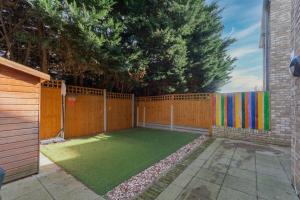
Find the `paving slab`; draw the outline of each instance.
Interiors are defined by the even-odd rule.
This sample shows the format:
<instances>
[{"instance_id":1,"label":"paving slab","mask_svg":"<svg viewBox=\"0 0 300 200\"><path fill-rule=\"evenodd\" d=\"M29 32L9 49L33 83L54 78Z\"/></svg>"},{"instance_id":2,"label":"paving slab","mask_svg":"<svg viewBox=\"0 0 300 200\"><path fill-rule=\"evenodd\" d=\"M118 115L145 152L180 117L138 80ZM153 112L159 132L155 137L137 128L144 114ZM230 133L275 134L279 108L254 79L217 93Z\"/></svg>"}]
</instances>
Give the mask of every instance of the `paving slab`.
<instances>
[{"instance_id":1,"label":"paving slab","mask_svg":"<svg viewBox=\"0 0 300 200\"><path fill-rule=\"evenodd\" d=\"M239 191L234 190L224 187L223 187L220 192L219 196L217 200L257 200L257 199L256 195L252 196L245 193L243 193Z\"/></svg>"},{"instance_id":2,"label":"paving slab","mask_svg":"<svg viewBox=\"0 0 300 200\"><path fill-rule=\"evenodd\" d=\"M230 140L224 139L217 140L209 147L196 159L198 163L194 162L174 182L169 185L169 189L161 193L159 200L165 200L164 198L172 200L240 200L298 200L295 192L291 186L290 173L290 157L288 148L284 148L268 145L259 145L247 142Z\"/></svg>"},{"instance_id":3,"label":"paving slab","mask_svg":"<svg viewBox=\"0 0 300 200\"><path fill-rule=\"evenodd\" d=\"M182 188L183 188L192 180L194 176L190 174L186 173L183 173L179 175L173 183L174 184L177 186L181 187Z\"/></svg>"},{"instance_id":4,"label":"paving slab","mask_svg":"<svg viewBox=\"0 0 300 200\"><path fill-rule=\"evenodd\" d=\"M216 184L215 184L202 180L198 178L194 178L191 182L187 187L187 189L183 191L177 199L178 200L191 200L195 199L216 200L217 198L217 196L221 186Z\"/></svg>"},{"instance_id":5,"label":"paving slab","mask_svg":"<svg viewBox=\"0 0 300 200\"><path fill-rule=\"evenodd\" d=\"M293 190L291 186L284 189L281 189L283 188L279 186L278 187L279 183L275 183L272 185L270 185L262 183L258 183L258 197L262 198L266 200L299 200L299 198L295 195L295 191Z\"/></svg>"},{"instance_id":6,"label":"paving slab","mask_svg":"<svg viewBox=\"0 0 300 200\"><path fill-rule=\"evenodd\" d=\"M182 190L180 187L174 184L172 184L168 186L164 192L163 192L155 199L160 200L175 200L179 195Z\"/></svg>"},{"instance_id":7,"label":"paving slab","mask_svg":"<svg viewBox=\"0 0 300 200\"><path fill-rule=\"evenodd\" d=\"M256 165L256 169L258 174L268 175L273 176L284 179L288 178L287 177L287 175L283 169L284 168L279 169L274 167L268 167L260 165Z\"/></svg>"},{"instance_id":8,"label":"paving slab","mask_svg":"<svg viewBox=\"0 0 300 200\"><path fill-rule=\"evenodd\" d=\"M222 184L225 176L225 173L220 172L211 170L210 169L202 168L201 168L195 176L195 177L209 182L212 183L220 185Z\"/></svg>"},{"instance_id":9,"label":"paving slab","mask_svg":"<svg viewBox=\"0 0 300 200\"><path fill-rule=\"evenodd\" d=\"M41 154L41 160L40 173L36 175L26 178L4 185L0 192L2 200L105 200L103 198L92 191L72 176L56 165L48 159Z\"/></svg>"},{"instance_id":10,"label":"paving slab","mask_svg":"<svg viewBox=\"0 0 300 200\"><path fill-rule=\"evenodd\" d=\"M228 174L233 176L238 177L245 179L251 180L252 181L256 181L256 173L254 171L250 171L248 170L242 169L231 167L230 167L228 171Z\"/></svg>"},{"instance_id":11,"label":"paving slab","mask_svg":"<svg viewBox=\"0 0 300 200\"><path fill-rule=\"evenodd\" d=\"M224 181L223 187L224 187L236 190L250 195L256 195L256 182L252 180L238 177L236 176L232 176L227 174Z\"/></svg>"}]
</instances>

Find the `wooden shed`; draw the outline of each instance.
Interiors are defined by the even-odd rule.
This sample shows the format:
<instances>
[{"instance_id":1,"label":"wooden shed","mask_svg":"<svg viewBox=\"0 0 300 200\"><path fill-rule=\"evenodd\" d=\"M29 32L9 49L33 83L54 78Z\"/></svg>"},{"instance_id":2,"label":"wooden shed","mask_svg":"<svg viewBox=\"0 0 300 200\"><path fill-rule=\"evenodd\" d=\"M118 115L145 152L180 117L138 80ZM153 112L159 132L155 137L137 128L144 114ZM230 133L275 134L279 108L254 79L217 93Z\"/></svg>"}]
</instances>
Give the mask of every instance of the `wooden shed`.
<instances>
[{"instance_id":1,"label":"wooden shed","mask_svg":"<svg viewBox=\"0 0 300 200\"><path fill-rule=\"evenodd\" d=\"M39 121L40 99L40 83L45 80L49 80L50 76L41 72L9 60L0 57L0 165L6 172L5 182L11 181L34 174L38 173L39 165Z\"/></svg>"}]
</instances>

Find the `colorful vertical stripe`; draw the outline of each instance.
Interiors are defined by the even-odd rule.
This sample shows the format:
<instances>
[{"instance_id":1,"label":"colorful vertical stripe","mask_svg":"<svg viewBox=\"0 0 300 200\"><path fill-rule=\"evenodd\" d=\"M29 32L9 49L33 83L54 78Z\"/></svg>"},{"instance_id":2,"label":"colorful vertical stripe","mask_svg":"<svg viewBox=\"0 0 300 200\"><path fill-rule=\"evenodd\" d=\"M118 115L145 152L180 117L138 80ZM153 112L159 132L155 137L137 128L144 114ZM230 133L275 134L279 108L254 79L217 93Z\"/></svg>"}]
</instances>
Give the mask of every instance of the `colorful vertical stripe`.
<instances>
[{"instance_id":1,"label":"colorful vertical stripe","mask_svg":"<svg viewBox=\"0 0 300 200\"><path fill-rule=\"evenodd\" d=\"M220 127L248 128L252 129L265 130L270 130L270 112L270 108L269 103L270 97L269 92L242 92L244 93L224 94L215 94L213 100L213 108L215 112L213 121L215 126Z\"/></svg>"},{"instance_id":2,"label":"colorful vertical stripe","mask_svg":"<svg viewBox=\"0 0 300 200\"><path fill-rule=\"evenodd\" d=\"M224 98L225 98L222 94L221 97L221 126L223 126L224 128L225 124L224 122L225 122L224 107Z\"/></svg>"}]
</instances>

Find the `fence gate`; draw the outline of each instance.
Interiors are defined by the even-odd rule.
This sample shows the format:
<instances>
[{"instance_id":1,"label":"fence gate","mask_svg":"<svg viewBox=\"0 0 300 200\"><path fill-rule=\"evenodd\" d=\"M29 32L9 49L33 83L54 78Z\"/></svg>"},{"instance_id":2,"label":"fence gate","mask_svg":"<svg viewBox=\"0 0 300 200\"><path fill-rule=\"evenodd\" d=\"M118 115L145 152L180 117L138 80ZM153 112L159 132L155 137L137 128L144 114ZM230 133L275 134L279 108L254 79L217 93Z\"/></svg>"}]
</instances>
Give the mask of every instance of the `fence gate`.
<instances>
[{"instance_id":1,"label":"fence gate","mask_svg":"<svg viewBox=\"0 0 300 200\"><path fill-rule=\"evenodd\" d=\"M136 108L137 112L136 116L137 120L137 125L147 127L156 126L168 128L173 129L184 129L186 128L191 129L195 128L196 129L210 129L212 124L212 117L211 94L178 94L176 95L170 95L147 97L139 97L137 100L137 106Z\"/></svg>"},{"instance_id":2,"label":"fence gate","mask_svg":"<svg viewBox=\"0 0 300 200\"><path fill-rule=\"evenodd\" d=\"M41 95L40 116L40 139L46 139L56 137L59 132L61 128L61 122L62 106L61 87L62 81L50 81L42 84L41 91Z\"/></svg>"}]
</instances>

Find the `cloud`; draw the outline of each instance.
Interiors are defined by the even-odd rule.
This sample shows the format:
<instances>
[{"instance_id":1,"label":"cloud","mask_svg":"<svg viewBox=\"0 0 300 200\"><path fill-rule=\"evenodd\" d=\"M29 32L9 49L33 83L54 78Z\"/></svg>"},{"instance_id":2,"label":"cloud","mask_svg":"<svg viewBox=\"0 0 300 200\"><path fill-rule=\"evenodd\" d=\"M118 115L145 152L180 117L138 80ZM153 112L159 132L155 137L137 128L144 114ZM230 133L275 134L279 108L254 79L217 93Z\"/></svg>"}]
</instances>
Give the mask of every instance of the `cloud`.
<instances>
[{"instance_id":1,"label":"cloud","mask_svg":"<svg viewBox=\"0 0 300 200\"><path fill-rule=\"evenodd\" d=\"M262 51L257 47L259 46L246 46L242 47L233 49L230 51L230 55L233 57L240 58L250 54L256 53Z\"/></svg>"},{"instance_id":2,"label":"cloud","mask_svg":"<svg viewBox=\"0 0 300 200\"><path fill-rule=\"evenodd\" d=\"M248 27L247 28L233 34L232 37L237 39L239 40L245 38L250 35L254 33L256 30L260 28L260 22L256 23Z\"/></svg>"},{"instance_id":3,"label":"cloud","mask_svg":"<svg viewBox=\"0 0 300 200\"><path fill-rule=\"evenodd\" d=\"M231 75L232 77L229 83L221 88L221 92L227 93L234 92L239 92L252 91L256 88L259 88L261 91L263 87L263 82L262 78L257 75L253 74L258 71L262 69L262 66L256 66L254 67L241 69L237 69L233 71Z\"/></svg>"}]
</instances>

